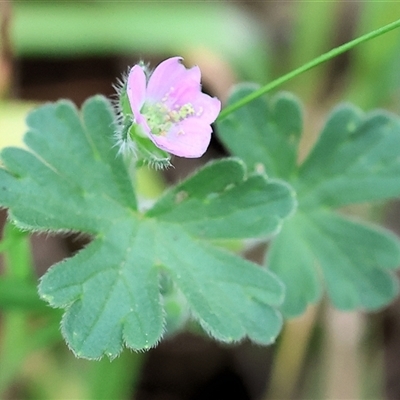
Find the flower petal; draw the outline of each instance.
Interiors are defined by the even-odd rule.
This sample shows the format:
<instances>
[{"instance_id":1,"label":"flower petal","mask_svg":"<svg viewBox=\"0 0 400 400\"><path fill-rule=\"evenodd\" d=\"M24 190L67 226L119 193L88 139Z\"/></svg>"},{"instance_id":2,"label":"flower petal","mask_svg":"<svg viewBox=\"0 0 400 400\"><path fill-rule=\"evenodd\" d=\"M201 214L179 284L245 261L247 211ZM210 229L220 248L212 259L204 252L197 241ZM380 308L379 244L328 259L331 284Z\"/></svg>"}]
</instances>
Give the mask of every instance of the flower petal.
<instances>
[{"instance_id":1,"label":"flower petal","mask_svg":"<svg viewBox=\"0 0 400 400\"><path fill-rule=\"evenodd\" d=\"M135 121L139 118L140 120L140 110L145 100L146 94L146 76L143 69L140 65L135 65L131 70L128 77L127 88L127 93L132 111L134 115Z\"/></svg>"},{"instance_id":2,"label":"flower petal","mask_svg":"<svg viewBox=\"0 0 400 400\"><path fill-rule=\"evenodd\" d=\"M160 101L167 95L173 95L174 92L180 88L198 88L200 91L200 84L201 74L200 69L196 66L186 70L185 66L181 63L182 57L174 57L164 61L158 65L150 77L148 84L146 97L155 102Z\"/></svg>"},{"instance_id":3,"label":"flower petal","mask_svg":"<svg viewBox=\"0 0 400 400\"><path fill-rule=\"evenodd\" d=\"M210 97L208 94L200 93L197 98L193 101L193 105L196 113L196 116L209 124L213 123L217 118L220 112L221 108L221 103L219 99L215 97Z\"/></svg>"},{"instance_id":4,"label":"flower petal","mask_svg":"<svg viewBox=\"0 0 400 400\"><path fill-rule=\"evenodd\" d=\"M200 157L204 154L208 147L211 139L211 134L212 130L210 125L206 123L202 120L197 118L189 118L179 123L174 125L166 135L150 135L151 140L161 149L177 156L189 158L195 158Z\"/></svg>"},{"instance_id":5,"label":"flower petal","mask_svg":"<svg viewBox=\"0 0 400 400\"><path fill-rule=\"evenodd\" d=\"M186 104L191 104L193 107L195 112L194 116L201 119L205 122L209 124L213 123L216 119L220 112L221 108L221 103L219 99L210 96L206 94L199 91L193 92L193 90L187 90L181 92L180 96L174 99L174 103L168 106L172 109L179 109Z\"/></svg>"}]
</instances>

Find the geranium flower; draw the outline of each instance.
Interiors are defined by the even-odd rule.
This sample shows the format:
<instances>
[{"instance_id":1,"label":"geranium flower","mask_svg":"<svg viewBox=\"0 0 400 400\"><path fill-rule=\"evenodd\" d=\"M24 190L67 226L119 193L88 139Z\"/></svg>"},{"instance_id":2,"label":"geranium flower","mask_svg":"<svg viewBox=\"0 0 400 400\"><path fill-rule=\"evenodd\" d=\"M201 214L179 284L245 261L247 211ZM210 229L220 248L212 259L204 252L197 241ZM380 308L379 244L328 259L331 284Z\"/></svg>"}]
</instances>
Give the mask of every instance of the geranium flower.
<instances>
[{"instance_id":1,"label":"geranium flower","mask_svg":"<svg viewBox=\"0 0 400 400\"><path fill-rule=\"evenodd\" d=\"M174 57L161 62L149 77L146 76L146 71L143 65L135 65L129 72L126 90L133 116L133 122L139 126L142 132L159 148L167 152L181 157L194 158L202 156L206 150L210 142L212 130L210 124L216 120L221 108L220 101L201 92L201 75L200 70L197 66L187 69L181 64L182 57Z\"/></svg>"}]
</instances>

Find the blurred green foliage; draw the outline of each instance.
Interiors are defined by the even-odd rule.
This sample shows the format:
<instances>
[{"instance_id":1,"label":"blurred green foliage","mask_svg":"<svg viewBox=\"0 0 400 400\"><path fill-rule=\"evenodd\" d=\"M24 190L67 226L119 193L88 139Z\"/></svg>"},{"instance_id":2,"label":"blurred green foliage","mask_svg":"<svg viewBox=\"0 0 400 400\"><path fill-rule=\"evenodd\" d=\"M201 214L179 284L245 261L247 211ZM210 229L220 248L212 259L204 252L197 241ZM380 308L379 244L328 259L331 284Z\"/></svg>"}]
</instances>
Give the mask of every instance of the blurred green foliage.
<instances>
[{"instance_id":1,"label":"blurred green foliage","mask_svg":"<svg viewBox=\"0 0 400 400\"><path fill-rule=\"evenodd\" d=\"M123 55L140 54L144 56L154 54L183 55L188 51L204 48L208 48L237 67L246 78L265 81L267 60L265 43L261 35L261 27L229 2L210 2L188 1L173 2L153 1L148 2L136 1L121 2L83 1L23 2L15 1L14 6L14 17L12 29L13 45L17 56L72 57L78 55Z\"/></svg>"}]
</instances>

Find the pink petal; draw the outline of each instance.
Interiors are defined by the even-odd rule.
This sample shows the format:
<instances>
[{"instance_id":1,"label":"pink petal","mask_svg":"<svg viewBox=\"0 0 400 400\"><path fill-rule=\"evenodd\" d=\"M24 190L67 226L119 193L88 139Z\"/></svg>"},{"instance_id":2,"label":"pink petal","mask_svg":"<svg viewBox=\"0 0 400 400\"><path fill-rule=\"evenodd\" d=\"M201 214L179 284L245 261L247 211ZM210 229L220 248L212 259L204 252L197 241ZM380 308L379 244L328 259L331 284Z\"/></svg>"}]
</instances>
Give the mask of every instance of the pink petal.
<instances>
[{"instance_id":1,"label":"pink petal","mask_svg":"<svg viewBox=\"0 0 400 400\"><path fill-rule=\"evenodd\" d=\"M180 88L198 88L200 91L200 83L201 75L200 70L197 66L187 69L181 63L182 57L173 57L160 63L150 77L147 89L147 98L155 102L160 101L168 94L173 95L174 92Z\"/></svg>"},{"instance_id":2,"label":"pink petal","mask_svg":"<svg viewBox=\"0 0 400 400\"><path fill-rule=\"evenodd\" d=\"M209 124L215 121L219 114L221 109L221 103L219 99L210 96L206 94L199 91L187 90L181 92L180 96L174 99L174 103L168 106L172 109L178 109L184 105L188 103L192 105L195 111L195 117L201 119L205 122Z\"/></svg>"},{"instance_id":3,"label":"pink petal","mask_svg":"<svg viewBox=\"0 0 400 400\"><path fill-rule=\"evenodd\" d=\"M194 118L189 118L177 124L168 132L166 136L160 135L150 135L151 139L159 148L177 156L189 158L196 158L202 156L208 148L211 138L211 134L212 130L209 124L206 123L200 119Z\"/></svg>"},{"instance_id":4,"label":"pink petal","mask_svg":"<svg viewBox=\"0 0 400 400\"><path fill-rule=\"evenodd\" d=\"M193 102L197 117L210 124L216 120L220 112L221 108L221 103L219 99L215 97L211 97L201 92Z\"/></svg>"},{"instance_id":5,"label":"pink petal","mask_svg":"<svg viewBox=\"0 0 400 400\"><path fill-rule=\"evenodd\" d=\"M128 77L127 92L131 108L136 122L140 123L140 119L143 118L140 114L140 110L145 100L146 94L146 76L141 66L135 65L131 70Z\"/></svg>"}]
</instances>

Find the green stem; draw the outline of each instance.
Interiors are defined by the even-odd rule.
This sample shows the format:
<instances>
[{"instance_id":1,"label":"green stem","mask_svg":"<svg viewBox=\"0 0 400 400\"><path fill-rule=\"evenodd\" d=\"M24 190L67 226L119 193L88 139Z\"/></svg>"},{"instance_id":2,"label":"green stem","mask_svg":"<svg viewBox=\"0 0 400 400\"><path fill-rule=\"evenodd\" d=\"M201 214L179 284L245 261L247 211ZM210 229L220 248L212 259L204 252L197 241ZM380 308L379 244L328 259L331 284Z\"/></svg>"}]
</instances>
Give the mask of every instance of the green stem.
<instances>
[{"instance_id":1,"label":"green stem","mask_svg":"<svg viewBox=\"0 0 400 400\"><path fill-rule=\"evenodd\" d=\"M342 45L335 48L308 62L300 67L284 75L269 83L245 97L223 109L219 115L217 120L220 121L233 112L261 96L274 89L280 85L297 76L327 61L349 50L362 43L384 34L399 27L400 27L400 19L373 31Z\"/></svg>"}]
</instances>

